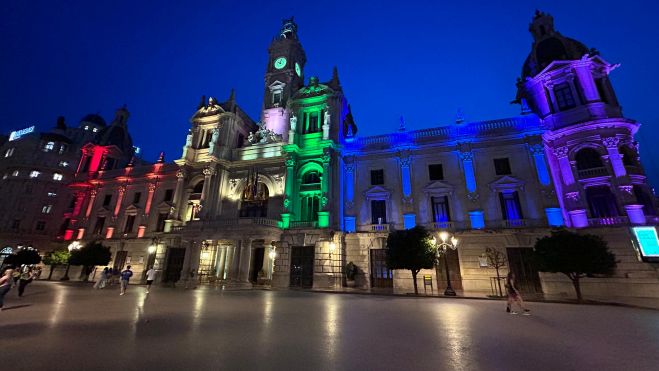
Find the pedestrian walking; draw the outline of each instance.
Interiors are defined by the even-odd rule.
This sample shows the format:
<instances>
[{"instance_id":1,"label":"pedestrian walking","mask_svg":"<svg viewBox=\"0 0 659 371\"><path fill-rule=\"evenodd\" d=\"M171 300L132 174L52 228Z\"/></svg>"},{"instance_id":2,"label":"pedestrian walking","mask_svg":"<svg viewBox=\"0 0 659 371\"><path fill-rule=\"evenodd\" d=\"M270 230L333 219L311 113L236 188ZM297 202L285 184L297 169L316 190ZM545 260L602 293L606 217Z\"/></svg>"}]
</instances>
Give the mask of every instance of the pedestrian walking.
<instances>
[{"instance_id":1,"label":"pedestrian walking","mask_svg":"<svg viewBox=\"0 0 659 371\"><path fill-rule=\"evenodd\" d=\"M10 290L12 286L14 269L13 265L8 265L3 273L0 277L0 310L3 310L4 297Z\"/></svg>"},{"instance_id":2,"label":"pedestrian walking","mask_svg":"<svg viewBox=\"0 0 659 371\"><path fill-rule=\"evenodd\" d=\"M106 285L107 284L109 268L105 267L103 271L100 273L99 278L93 287L95 289L103 289Z\"/></svg>"},{"instance_id":3,"label":"pedestrian walking","mask_svg":"<svg viewBox=\"0 0 659 371\"><path fill-rule=\"evenodd\" d=\"M150 291L150 289L154 281L156 276L156 272L154 268L152 267L147 271L146 276L146 281L147 285L146 290L147 295Z\"/></svg>"},{"instance_id":4,"label":"pedestrian walking","mask_svg":"<svg viewBox=\"0 0 659 371\"><path fill-rule=\"evenodd\" d=\"M190 268L188 274L188 278L186 281L185 285L185 289L188 289L191 285L193 289L197 289L197 283L195 277L195 269L191 268Z\"/></svg>"},{"instance_id":5,"label":"pedestrian walking","mask_svg":"<svg viewBox=\"0 0 659 371\"><path fill-rule=\"evenodd\" d=\"M514 311L511 304L516 303L523 311L523 315L530 315L530 310L525 307L522 297L517 288L516 285L514 272L510 271L506 278L506 282L505 286L507 293L507 303L506 312L513 314L518 314L518 312Z\"/></svg>"},{"instance_id":6,"label":"pedestrian walking","mask_svg":"<svg viewBox=\"0 0 659 371\"><path fill-rule=\"evenodd\" d=\"M21 271L20 277L18 285L18 297L22 297L27 286L27 285L33 281L33 270L31 266L30 266L25 265Z\"/></svg>"},{"instance_id":7,"label":"pedestrian walking","mask_svg":"<svg viewBox=\"0 0 659 371\"><path fill-rule=\"evenodd\" d=\"M20 278L21 272L20 265L19 267L13 270L12 276L13 282L12 287L16 287Z\"/></svg>"},{"instance_id":8,"label":"pedestrian walking","mask_svg":"<svg viewBox=\"0 0 659 371\"><path fill-rule=\"evenodd\" d=\"M121 272L120 276L121 290L120 295L124 295L129 283L129 279L132 277L133 273L129 264L125 270Z\"/></svg>"}]
</instances>

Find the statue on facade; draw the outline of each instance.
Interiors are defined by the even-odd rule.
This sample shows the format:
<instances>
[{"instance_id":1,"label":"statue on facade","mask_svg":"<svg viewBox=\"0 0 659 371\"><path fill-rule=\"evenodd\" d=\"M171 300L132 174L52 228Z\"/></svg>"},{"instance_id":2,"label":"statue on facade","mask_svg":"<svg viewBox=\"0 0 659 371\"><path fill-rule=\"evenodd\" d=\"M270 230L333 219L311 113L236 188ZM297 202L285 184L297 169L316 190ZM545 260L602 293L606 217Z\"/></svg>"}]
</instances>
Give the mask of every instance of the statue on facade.
<instances>
[{"instance_id":1,"label":"statue on facade","mask_svg":"<svg viewBox=\"0 0 659 371\"><path fill-rule=\"evenodd\" d=\"M323 139L327 140L328 139L329 139L330 119L330 115L329 111L325 111L324 116L324 121L322 127L323 135Z\"/></svg>"},{"instance_id":2,"label":"statue on facade","mask_svg":"<svg viewBox=\"0 0 659 371\"><path fill-rule=\"evenodd\" d=\"M278 134L271 130L267 129L266 125L263 123L259 125L259 129L255 132L251 132L248 137L249 144L264 144L278 142L282 141L282 135Z\"/></svg>"},{"instance_id":3,"label":"statue on facade","mask_svg":"<svg viewBox=\"0 0 659 371\"><path fill-rule=\"evenodd\" d=\"M295 131L296 129L297 121L297 117L294 115L292 115L289 120L290 122L290 130Z\"/></svg>"},{"instance_id":4,"label":"statue on facade","mask_svg":"<svg viewBox=\"0 0 659 371\"><path fill-rule=\"evenodd\" d=\"M215 153L214 152L216 144L217 146L217 141L219 137L220 130L218 128L214 128L213 130L212 128L212 134L211 139L209 145L209 154Z\"/></svg>"},{"instance_id":5,"label":"statue on facade","mask_svg":"<svg viewBox=\"0 0 659 371\"><path fill-rule=\"evenodd\" d=\"M182 158L185 158L189 147L191 146L192 142L192 132L190 129L186 137L186 142L183 148Z\"/></svg>"}]
</instances>

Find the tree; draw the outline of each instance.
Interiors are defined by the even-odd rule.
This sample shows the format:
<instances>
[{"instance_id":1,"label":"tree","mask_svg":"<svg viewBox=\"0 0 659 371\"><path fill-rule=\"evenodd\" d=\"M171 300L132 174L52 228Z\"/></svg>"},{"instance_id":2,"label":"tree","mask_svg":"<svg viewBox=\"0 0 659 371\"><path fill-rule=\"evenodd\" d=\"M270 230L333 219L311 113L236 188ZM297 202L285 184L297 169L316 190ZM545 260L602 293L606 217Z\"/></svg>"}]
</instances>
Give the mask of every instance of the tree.
<instances>
[{"instance_id":1,"label":"tree","mask_svg":"<svg viewBox=\"0 0 659 371\"><path fill-rule=\"evenodd\" d=\"M505 267L507 263L506 255L498 249L487 247L485 253L487 260L488 267L496 270L497 283L498 287L499 296L502 296L503 294L500 281L500 268Z\"/></svg>"},{"instance_id":2,"label":"tree","mask_svg":"<svg viewBox=\"0 0 659 371\"><path fill-rule=\"evenodd\" d=\"M433 268L435 260L434 246L431 241L431 237L427 230L420 226L411 229L394 231L389 234L387 241L386 264L389 269L406 269L412 272L415 294L418 294L417 282L416 277L418 273L421 269L429 269Z\"/></svg>"},{"instance_id":3,"label":"tree","mask_svg":"<svg viewBox=\"0 0 659 371\"><path fill-rule=\"evenodd\" d=\"M581 278L598 274L605 275L612 274L616 266L615 255L608 250L607 243L599 236L588 234L579 234L563 229L552 231L551 236L546 236L536 241L534 252L534 258L539 271L565 274L573 283L578 301L582 302L582 295L580 285Z\"/></svg>"},{"instance_id":4,"label":"tree","mask_svg":"<svg viewBox=\"0 0 659 371\"><path fill-rule=\"evenodd\" d=\"M84 267L83 269L84 281L87 281L89 275L94 267L98 265L107 265L111 259L111 255L110 248L103 246L99 241L92 241L80 249L72 251L69 261L70 265L79 265Z\"/></svg>"},{"instance_id":5,"label":"tree","mask_svg":"<svg viewBox=\"0 0 659 371\"><path fill-rule=\"evenodd\" d=\"M69 259L71 254L66 250L55 250L47 253L46 254L43 259L44 264L49 265L51 268L48 276L48 280L51 280L54 268L60 265L68 264Z\"/></svg>"},{"instance_id":6,"label":"tree","mask_svg":"<svg viewBox=\"0 0 659 371\"><path fill-rule=\"evenodd\" d=\"M28 265L37 264L41 262L41 257L36 249L19 249L18 252L9 256L4 260L4 264L11 264L19 267L22 265Z\"/></svg>"}]
</instances>

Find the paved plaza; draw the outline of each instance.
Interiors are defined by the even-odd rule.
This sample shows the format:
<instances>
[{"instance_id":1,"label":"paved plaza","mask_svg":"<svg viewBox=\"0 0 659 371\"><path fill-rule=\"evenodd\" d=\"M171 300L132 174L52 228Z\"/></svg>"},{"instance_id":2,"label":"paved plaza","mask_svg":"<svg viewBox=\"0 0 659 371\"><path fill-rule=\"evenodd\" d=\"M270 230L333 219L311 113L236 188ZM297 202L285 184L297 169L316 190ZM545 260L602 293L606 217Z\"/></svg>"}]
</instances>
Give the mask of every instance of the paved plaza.
<instances>
[{"instance_id":1,"label":"paved plaza","mask_svg":"<svg viewBox=\"0 0 659 371\"><path fill-rule=\"evenodd\" d=\"M190 290L155 288L147 296L143 286L131 286L126 296L119 296L116 288L96 291L83 284L34 282L20 301L14 289L7 295L6 310L0 313L0 335L3 341L0 357L3 370L96 370L107 369L136 370L399 370L655 370L659 361L659 311L603 306L532 303L533 316L505 314L503 302L493 301L316 293L303 291L269 291L261 290L225 291L209 288Z\"/></svg>"}]
</instances>

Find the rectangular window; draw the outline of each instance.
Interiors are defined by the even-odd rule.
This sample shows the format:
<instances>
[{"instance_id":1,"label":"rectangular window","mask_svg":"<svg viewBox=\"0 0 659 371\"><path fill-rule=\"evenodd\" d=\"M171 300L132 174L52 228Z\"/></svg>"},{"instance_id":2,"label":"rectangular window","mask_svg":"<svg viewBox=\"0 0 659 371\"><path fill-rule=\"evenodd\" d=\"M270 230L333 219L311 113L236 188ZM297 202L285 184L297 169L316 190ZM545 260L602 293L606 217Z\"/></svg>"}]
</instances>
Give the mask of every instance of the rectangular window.
<instances>
[{"instance_id":1,"label":"rectangular window","mask_svg":"<svg viewBox=\"0 0 659 371\"><path fill-rule=\"evenodd\" d=\"M126 220L124 231L124 234L132 233L134 225L135 219L135 215L127 215Z\"/></svg>"},{"instance_id":2,"label":"rectangular window","mask_svg":"<svg viewBox=\"0 0 659 371\"><path fill-rule=\"evenodd\" d=\"M108 194L104 196L103 202L102 206L104 207L108 207L110 205L112 197L112 194Z\"/></svg>"},{"instance_id":3,"label":"rectangular window","mask_svg":"<svg viewBox=\"0 0 659 371\"><path fill-rule=\"evenodd\" d=\"M372 224L387 224L386 213L386 200L371 200L371 204Z\"/></svg>"},{"instance_id":4,"label":"rectangular window","mask_svg":"<svg viewBox=\"0 0 659 371\"><path fill-rule=\"evenodd\" d=\"M29 175L30 178L36 178L41 174L40 171L34 170L32 170Z\"/></svg>"},{"instance_id":5,"label":"rectangular window","mask_svg":"<svg viewBox=\"0 0 659 371\"><path fill-rule=\"evenodd\" d=\"M137 192L134 194L133 203L134 204L139 204L141 197L141 192Z\"/></svg>"},{"instance_id":6,"label":"rectangular window","mask_svg":"<svg viewBox=\"0 0 659 371\"><path fill-rule=\"evenodd\" d=\"M303 134L319 132L320 128L319 121L320 115L318 111L312 111L310 112L306 112L304 115L305 120L304 125L304 129Z\"/></svg>"},{"instance_id":7,"label":"rectangular window","mask_svg":"<svg viewBox=\"0 0 659 371\"><path fill-rule=\"evenodd\" d=\"M115 166L115 162L116 162L114 158L106 158L105 163L103 169L106 170L112 170Z\"/></svg>"},{"instance_id":8,"label":"rectangular window","mask_svg":"<svg viewBox=\"0 0 659 371\"><path fill-rule=\"evenodd\" d=\"M10 148L6 150L4 157L10 157L14 154L15 150L15 148Z\"/></svg>"},{"instance_id":9,"label":"rectangular window","mask_svg":"<svg viewBox=\"0 0 659 371\"><path fill-rule=\"evenodd\" d=\"M48 192L47 191L47 196L50 197L56 197L57 195L57 193L53 190Z\"/></svg>"},{"instance_id":10,"label":"rectangular window","mask_svg":"<svg viewBox=\"0 0 659 371\"><path fill-rule=\"evenodd\" d=\"M431 180L442 180L444 179L443 170L443 166L440 164L430 164L429 166L428 164L429 178Z\"/></svg>"},{"instance_id":11,"label":"rectangular window","mask_svg":"<svg viewBox=\"0 0 659 371\"><path fill-rule=\"evenodd\" d=\"M174 189L166 189L165 192L163 201L165 202L169 202L173 200Z\"/></svg>"},{"instance_id":12,"label":"rectangular window","mask_svg":"<svg viewBox=\"0 0 659 371\"><path fill-rule=\"evenodd\" d=\"M158 216L156 227L156 231L159 232L164 232L165 222L168 216L168 213L159 213Z\"/></svg>"},{"instance_id":13,"label":"rectangular window","mask_svg":"<svg viewBox=\"0 0 659 371\"><path fill-rule=\"evenodd\" d=\"M499 159L494 159L494 163L495 171L496 175L508 175L512 174L510 165L509 160L508 158L497 158Z\"/></svg>"},{"instance_id":14,"label":"rectangular window","mask_svg":"<svg viewBox=\"0 0 659 371\"><path fill-rule=\"evenodd\" d=\"M52 210L53 205L51 204L47 205L44 205L42 208L42 213L45 214L50 214Z\"/></svg>"},{"instance_id":15,"label":"rectangular window","mask_svg":"<svg viewBox=\"0 0 659 371\"><path fill-rule=\"evenodd\" d=\"M42 150L45 152L49 152L53 150L55 146L55 143L53 142L47 142L43 145Z\"/></svg>"},{"instance_id":16,"label":"rectangular window","mask_svg":"<svg viewBox=\"0 0 659 371\"><path fill-rule=\"evenodd\" d=\"M101 235L103 231L105 220L107 218L99 216L96 220L95 226L93 230L93 234L96 235Z\"/></svg>"},{"instance_id":17,"label":"rectangular window","mask_svg":"<svg viewBox=\"0 0 659 371\"><path fill-rule=\"evenodd\" d=\"M64 176L60 173L57 173L57 172L53 174L53 180L58 181L62 181L63 177Z\"/></svg>"},{"instance_id":18,"label":"rectangular window","mask_svg":"<svg viewBox=\"0 0 659 371\"><path fill-rule=\"evenodd\" d=\"M272 101L273 105L278 106L281 102L282 96L282 92L281 90L277 90L272 93Z\"/></svg>"},{"instance_id":19,"label":"rectangular window","mask_svg":"<svg viewBox=\"0 0 659 371\"><path fill-rule=\"evenodd\" d=\"M35 228L36 231L41 231L45 230L45 225L46 225L45 221L37 221Z\"/></svg>"},{"instance_id":20,"label":"rectangular window","mask_svg":"<svg viewBox=\"0 0 659 371\"><path fill-rule=\"evenodd\" d=\"M245 138L243 134L238 134L237 143L237 148L242 148L244 144L244 140Z\"/></svg>"},{"instance_id":21,"label":"rectangular window","mask_svg":"<svg viewBox=\"0 0 659 371\"><path fill-rule=\"evenodd\" d=\"M607 90L606 86L605 81L603 78L596 78L595 81L599 96L600 96L600 100L605 103L610 103L609 99L608 98Z\"/></svg>"},{"instance_id":22,"label":"rectangular window","mask_svg":"<svg viewBox=\"0 0 659 371\"><path fill-rule=\"evenodd\" d=\"M69 165L70 164L66 161L60 161L58 164L58 166L63 167L68 167Z\"/></svg>"},{"instance_id":23,"label":"rectangular window","mask_svg":"<svg viewBox=\"0 0 659 371\"><path fill-rule=\"evenodd\" d=\"M447 222L451 220L450 215L449 205L447 196L441 196L437 197L431 197L432 208L433 212L433 221L436 223L442 223Z\"/></svg>"},{"instance_id":24,"label":"rectangular window","mask_svg":"<svg viewBox=\"0 0 659 371\"><path fill-rule=\"evenodd\" d=\"M523 216L519 199L518 191L514 191L512 192L503 192L499 193L500 200L502 212L502 218L505 220L519 220L523 219Z\"/></svg>"},{"instance_id":25,"label":"rectangular window","mask_svg":"<svg viewBox=\"0 0 659 371\"><path fill-rule=\"evenodd\" d=\"M15 219L12 221L11 228L11 229L16 230L18 230L19 229L21 220L19 219Z\"/></svg>"},{"instance_id":26,"label":"rectangular window","mask_svg":"<svg viewBox=\"0 0 659 371\"><path fill-rule=\"evenodd\" d=\"M570 109L576 107L576 103L574 98L570 84L566 83L562 83L554 86L554 93L558 107L561 111Z\"/></svg>"},{"instance_id":27,"label":"rectangular window","mask_svg":"<svg viewBox=\"0 0 659 371\"><path fill-rule=\"evenodd\" d=\"M379 169L377 170L371 170L371 185L383 185L384 183L384 173L383 169Z\"/></svg>"}]
</instances>

